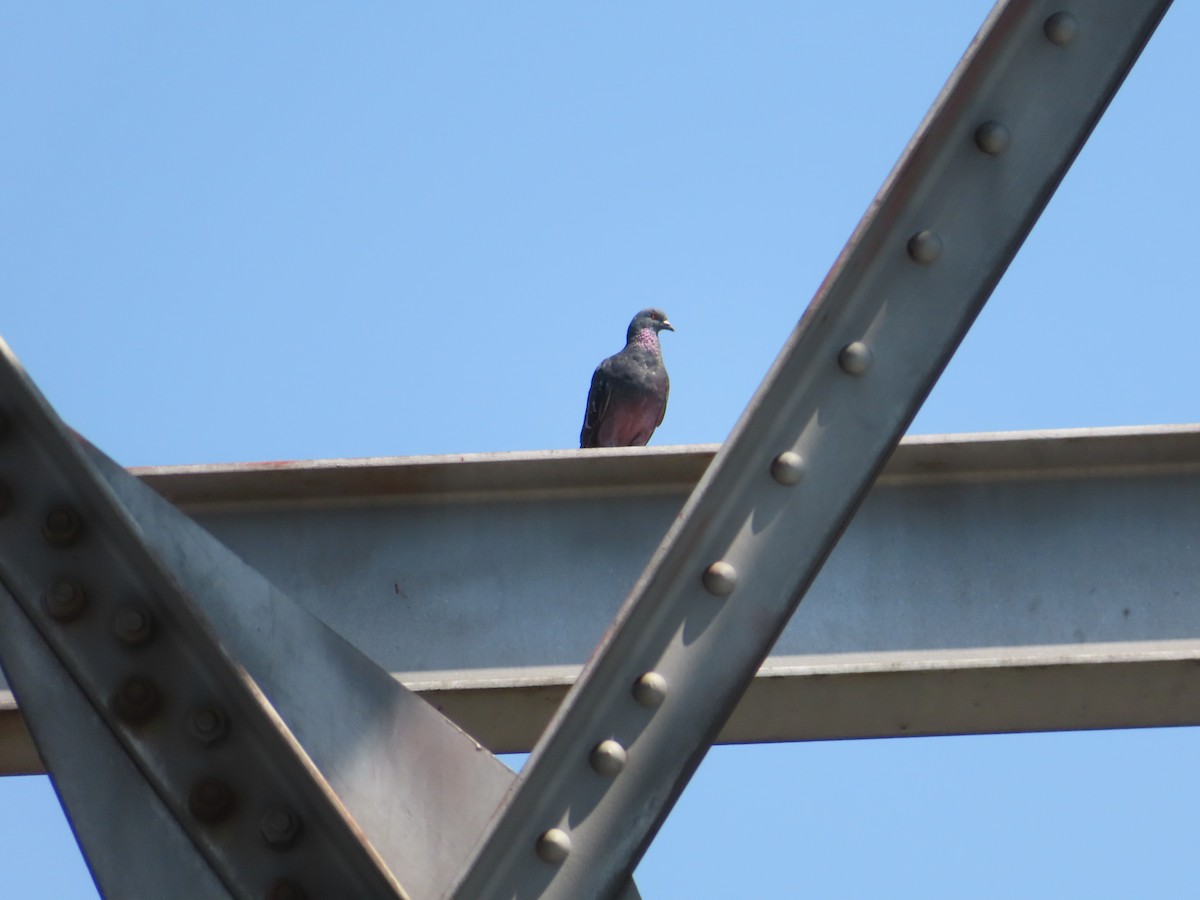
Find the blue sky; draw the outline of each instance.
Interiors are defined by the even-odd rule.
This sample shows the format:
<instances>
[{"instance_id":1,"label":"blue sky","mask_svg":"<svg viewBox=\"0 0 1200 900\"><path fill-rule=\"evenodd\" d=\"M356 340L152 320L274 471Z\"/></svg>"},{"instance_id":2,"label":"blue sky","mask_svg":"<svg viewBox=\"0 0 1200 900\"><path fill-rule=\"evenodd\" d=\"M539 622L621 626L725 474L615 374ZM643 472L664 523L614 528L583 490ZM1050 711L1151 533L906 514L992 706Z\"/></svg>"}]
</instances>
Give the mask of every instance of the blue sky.
<instances>
[{"instance_id":1,"label":"blue sky","mask_svg":"<svg viewBox=\"0 0 1200 900\"><path fill-rule=\"evenodd\" d=\"M522 2L479 9L391 4L25 4L0 7L0 254L0 331L68 422L125 465L547 449L575 446L592 367L619 347L631 313L650 304L665 308L678 330L663 340L674 387L657 445L722 441L991 4L972 0L900 4L611 4L596 8ZM711 754L638 872L648 897L1094 896L1185 894L1194 883L1192 842L1200 732L1180 730L930 739L718 749ZM1197 359L1188 336L1200 326L1190 262L1198 234L1194 53L1200 10L1176 4L915 422L914 433L1196 422ZM0 869L11 897L84 898L96 896L44 778L0 781Z\"/></svg>"}]
</instances>

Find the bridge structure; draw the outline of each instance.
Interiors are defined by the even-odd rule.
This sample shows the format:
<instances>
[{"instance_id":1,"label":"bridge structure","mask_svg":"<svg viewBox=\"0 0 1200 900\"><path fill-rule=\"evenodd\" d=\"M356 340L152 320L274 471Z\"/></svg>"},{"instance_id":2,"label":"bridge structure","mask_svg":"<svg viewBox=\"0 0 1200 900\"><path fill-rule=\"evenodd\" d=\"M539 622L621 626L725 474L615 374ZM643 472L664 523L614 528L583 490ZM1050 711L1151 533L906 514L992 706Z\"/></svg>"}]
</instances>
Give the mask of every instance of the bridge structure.
<instances>
[{"instance_id":1,"label":"bridge structure","mask_svg":"<svg viewBox=\"0 0 1200 900\"><path fill-rule=\"evenodd\" d=\"M639 897L632 872L711 743L1200 724L1191 587L1196 583L1192 494L1200 489L1200 429L1185 426L900 439L1166 10L1162 0L1070 4L1008 0L992 10L726 442L718 446L124 470L67 428L5 347L0 379L0 652L8 690L0 696L0 766L6 773L49 771L100 890L108 896L514 898ZM492 754L527 750L532 756L518 777Z\"/></svg>"}]
</instances>

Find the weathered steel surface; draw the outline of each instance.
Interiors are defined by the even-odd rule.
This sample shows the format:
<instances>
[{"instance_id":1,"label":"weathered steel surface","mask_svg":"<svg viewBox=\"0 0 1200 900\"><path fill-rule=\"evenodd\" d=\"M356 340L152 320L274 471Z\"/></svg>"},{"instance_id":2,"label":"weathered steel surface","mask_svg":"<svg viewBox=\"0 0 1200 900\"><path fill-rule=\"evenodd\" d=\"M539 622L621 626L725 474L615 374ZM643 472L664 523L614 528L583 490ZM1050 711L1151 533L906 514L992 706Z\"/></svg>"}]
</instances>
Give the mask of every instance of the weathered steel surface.
<instances>
[{"instance_id":1,"label":"weathered steel surface","mask_svg":"<svg viewBox=\"0 0 1200 900\"><path fill-rule=\"evenodd\" d=\"M1200 691L1187 690L1200 623L1192 586L1200 581L1200 527L1193 513L1200 495L1200 427L1164 427L907 438L901 443L719 739L745 741L1184 724L1200 724ZM715 447L615 451L595 468L581 452L373 460L141 470L143 480L182 504L243 558L496 752L530 749L648 556L645 544L624 537L664 533ZM10 696L0 689L0 773L42 770ZM600 545L612 535L607 554L581 558L572 575L556 572L555 562L578 546ZM493 518L510 526L496 531L458 526ZM1076 689L1070 700L1051 680L1069 675ZM1143 698L1131 706L1113 681Z\"/></svg>"},{"instance_id":2,"label":"weathered steel surface","mask_svg":"<svg viewBox=\"0 0 1200 900\"><path fill-rule=\"evenodd\" d=\"M0 478L6 501L0 521L0 599L6 624L0 655L103 890L109 876L126 885L120 863L135 836L144 843L141 852L165 870L190 871L200 859L233 897L290 895L429 896L444 890L512 781L512 773L447 720L276 588L176 508L66 430L0 342ZM129 830L110 826L112 807L96 807L97 791L76 781L100 780L132 800L121 812L140 821ZM175 827L151 827L166 815Z\"/></svg>"},{"instance_id":3,"label":"weathered steel surface","mask_svg":"<svg viewBox=\"0 0 1200 900\"><path fill-rule=\"evenodd\" d=\"M627 599L611 628L536 746L516 789L455 893L455 898L534 896L546 898L609 897L634 866L766 656L875 477L1155 28L1169 1L1095 2L1068 13L1051 4L1014 0L996 5L729 437ZM588 762L597 741L616 740L629 749L627 763L616 777L598 777ZM652 699L631 685L656 682Z\"/></svg>"}]
</instances>

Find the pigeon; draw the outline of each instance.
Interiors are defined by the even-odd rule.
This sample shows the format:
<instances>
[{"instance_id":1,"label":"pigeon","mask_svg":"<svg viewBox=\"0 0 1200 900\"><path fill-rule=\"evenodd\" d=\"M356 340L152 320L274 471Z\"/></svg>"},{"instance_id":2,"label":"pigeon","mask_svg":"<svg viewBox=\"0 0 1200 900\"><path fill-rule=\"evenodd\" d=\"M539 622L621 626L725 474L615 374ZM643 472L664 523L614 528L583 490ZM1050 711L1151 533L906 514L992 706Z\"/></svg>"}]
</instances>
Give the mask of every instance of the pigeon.
<instances>
[{"instance_id":1,"label":"pigeon","mask_svg":"<svg viewBox=\"0 0 1200 900\"><path fill-rule=\"evenodd\" d=\"M644 446L664 417L669 391L669 379L663 361L659 337L660 330L675 330L662 310L649 308L638 312L628 327L625 349L601 362L593 374L580 439L580 448L628 446Z\"/></svg>"}]
</instances>

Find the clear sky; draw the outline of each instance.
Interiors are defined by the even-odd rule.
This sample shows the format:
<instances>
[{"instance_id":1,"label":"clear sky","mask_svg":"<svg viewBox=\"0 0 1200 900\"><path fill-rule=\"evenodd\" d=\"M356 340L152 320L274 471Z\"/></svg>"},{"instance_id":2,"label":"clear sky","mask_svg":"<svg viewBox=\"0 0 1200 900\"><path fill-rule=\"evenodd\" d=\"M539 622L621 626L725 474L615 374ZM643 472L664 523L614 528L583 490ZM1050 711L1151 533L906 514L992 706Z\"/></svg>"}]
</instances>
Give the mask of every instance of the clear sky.
<instances>
[{"instance_id":1,"label":"clear sky","mask_svg":"<svg viewBox=\"0 0 1200 900\"><path fill-rule=\"evenodd\" d=\"M630 315L645 305L663 306L678 330L664 338L673 396L655 445L722 441L990 6L985 0L801 4L452 4L180 3L70 4L47 2L0 6L0 330L65 419L124 465L523 450L575 447L592 367L620 346ZM1183 896L1194 892L1200 730L1179 729L719 748L710 755L638 871L644 896L654 898ZM1200 192L1195 63L1200 7L1180 2L1166 19L913 426L916 433L1195 422L1199 316L1193 271ZM0 873L5 897L74 900L96 895L45 779L0 779Z\"/></svg>"}]
</instances>

